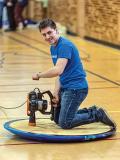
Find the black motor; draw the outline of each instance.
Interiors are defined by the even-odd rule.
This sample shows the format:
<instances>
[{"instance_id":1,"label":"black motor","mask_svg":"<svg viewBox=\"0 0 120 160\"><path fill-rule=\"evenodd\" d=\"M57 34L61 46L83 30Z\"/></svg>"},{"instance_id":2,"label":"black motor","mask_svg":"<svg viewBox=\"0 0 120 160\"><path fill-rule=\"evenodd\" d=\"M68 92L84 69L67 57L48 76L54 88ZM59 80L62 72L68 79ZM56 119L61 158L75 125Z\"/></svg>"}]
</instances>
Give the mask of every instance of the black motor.
<instances>
[{"instance_id":1,"label":"black motor","mask_svg":"<svg viewBox=\"0 0 120 160\"><path fill-rule=\"evenodd\" d=\"M46 114L47 115L51 114L51 120L55 119L54 118L54 114L55 108L52 106L54 105L52 101L53 97L52 93L50 91L40 92L39 88L35 88L33 91L28 94L27 103L27 114L29 117L29 125L32 126L36 126L36 120L35 113L36 111L40 111L42 114ZM50 111L47 111L48 107L48 103L47 100L43 99L44 95L45 94L47 94L48 95L50 99L50 103L51 107Z\"/></svg>"}]
</instances>

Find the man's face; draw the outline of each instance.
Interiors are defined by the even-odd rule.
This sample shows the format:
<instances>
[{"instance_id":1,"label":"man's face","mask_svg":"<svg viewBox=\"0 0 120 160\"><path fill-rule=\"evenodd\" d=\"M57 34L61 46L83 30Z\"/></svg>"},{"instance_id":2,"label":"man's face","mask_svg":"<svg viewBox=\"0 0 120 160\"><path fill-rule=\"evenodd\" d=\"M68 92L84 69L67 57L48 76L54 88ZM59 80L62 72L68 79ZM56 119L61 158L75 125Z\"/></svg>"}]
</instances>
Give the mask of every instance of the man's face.
<instances>
[{"instance_id":1,"label":"man's face","mask_svg":"<svg viewBox=\"0 0 120 160\"><path fill-rule=\"evenodd\" d=\"M42 35L45 40L46 41L51 45L55 45L57 43L59 35L58 37L58 31L57 30L50 27L47 27L43 29L42 28L41 33Z\"/></svg>"}]
</instances>

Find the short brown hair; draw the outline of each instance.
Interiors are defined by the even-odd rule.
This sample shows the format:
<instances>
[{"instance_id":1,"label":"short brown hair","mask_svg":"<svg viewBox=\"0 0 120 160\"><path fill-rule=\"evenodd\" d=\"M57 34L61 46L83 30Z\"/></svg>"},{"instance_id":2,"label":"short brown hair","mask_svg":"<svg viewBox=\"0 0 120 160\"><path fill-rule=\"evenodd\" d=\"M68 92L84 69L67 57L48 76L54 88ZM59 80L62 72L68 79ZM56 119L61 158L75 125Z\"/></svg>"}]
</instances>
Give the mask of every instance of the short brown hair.
<instances>
[{"instance_id":1,"label":"short brown hair","mask_svg":"<svg viewBox=\"0 0 120 160\"><path fill-rule=\"evenodd\" d=\"M56 29L57 28L56 23L51 19L48 18L41 20L39 24L39 29L41 33L41 30L47 27L52 27L50 28Z\"/></svg>"}]
</instances>

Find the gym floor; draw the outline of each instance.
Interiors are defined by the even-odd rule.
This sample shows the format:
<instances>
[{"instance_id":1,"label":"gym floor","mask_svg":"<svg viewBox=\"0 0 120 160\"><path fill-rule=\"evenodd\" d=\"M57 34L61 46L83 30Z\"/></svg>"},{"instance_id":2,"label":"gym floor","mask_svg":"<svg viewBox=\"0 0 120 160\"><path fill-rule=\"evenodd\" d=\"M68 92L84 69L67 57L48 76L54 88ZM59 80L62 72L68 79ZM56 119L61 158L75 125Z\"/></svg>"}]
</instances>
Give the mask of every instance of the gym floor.
<instances>
[{"instance_id":1,"label":"gym floor","mask_svg":"<svg viewBox=\"0 0 120 160\"><path fill-rule=\"evenodd\" d=\"M3 128L3 124L7 121L13 119L26 118L26 104L19 108L15 109L4 109L0 107L0 160L7 160L11 158L18 160L36 160L40 159L49 160L62 160L60 159L69 160L75 159L90 160L118 160L120 156L119 147L120 149L120 110L119 106L120 88L120 50L115 49L88 41L76 37L66 36L70 39L76 44L79 49L81 58L85 69L87 74L87 78L89 83L89 92L88 96L84 102L80 107L89 107L95 104L99 106L104 107L116 122L117 124L117 130L116 135L107 139L96 141L77 143L50 143L36 142L28 140L24 140L17 137ZM41 79L38 81L33 81L31 77L33 73L46 70L52 66L52 62L50 56L49 49L49 45L45 43L42 39L38 30L30 28L22 31L12 32L6 33L1 31L0 34L0 105L7 108L16 107L22 104L26 101L27 94L36 87L38 87L43 91L48 90L53 91L55 78L47 79Z\"/></svg>"}]
</instances>

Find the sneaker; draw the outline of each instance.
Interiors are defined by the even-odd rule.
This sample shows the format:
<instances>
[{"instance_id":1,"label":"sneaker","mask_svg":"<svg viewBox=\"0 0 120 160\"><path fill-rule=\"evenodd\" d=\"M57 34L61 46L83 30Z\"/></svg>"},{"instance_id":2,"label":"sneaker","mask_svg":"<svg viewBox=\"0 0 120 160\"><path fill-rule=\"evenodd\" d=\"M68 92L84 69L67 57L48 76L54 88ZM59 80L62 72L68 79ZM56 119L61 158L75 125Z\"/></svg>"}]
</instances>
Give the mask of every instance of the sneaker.
<instances>
[{"instance_id":1,"label":"sneaker","mask_svg":"<svg viewBox=\"0 0 120 160\"><path fill-rule=\"evenodd\" d=\"M18 25L18 30L22 30L23 28L24 27L22 22L21 21Z\"/></svg>"},{"instance_id":2,"label":"sneaker","mask_svg":"<svg viewBox=\"0 0 120 160\"><path fill-rule=\"evenodd\" d=\"M17 29L12 29L9 28L4 30L6 32L15 31Z\"/></svg>"},{"instance_id":3,"label":"sneaker","mask_svg":"<svg viewBox=\"0 0 120 160\"><path fill-rule=\"evenodd\" d=\"M98 110L99 114L101 114L99 118L99 121L105 124L113 127L114 128L116 128L116 124L115 123L110 117L106 111L102 108L99 108Z\"/></svg>"},{"instance_id":4,"label":"sneaker","mask_svg":"<svg viewBox=\"0 0 120 160\"><path fill-rule=\"evenodd\" d=\"M100 108L98 106L94 105L94 106L87 108L92 111L93 110L98 110Z\"/></svg>"}]
</instances>

